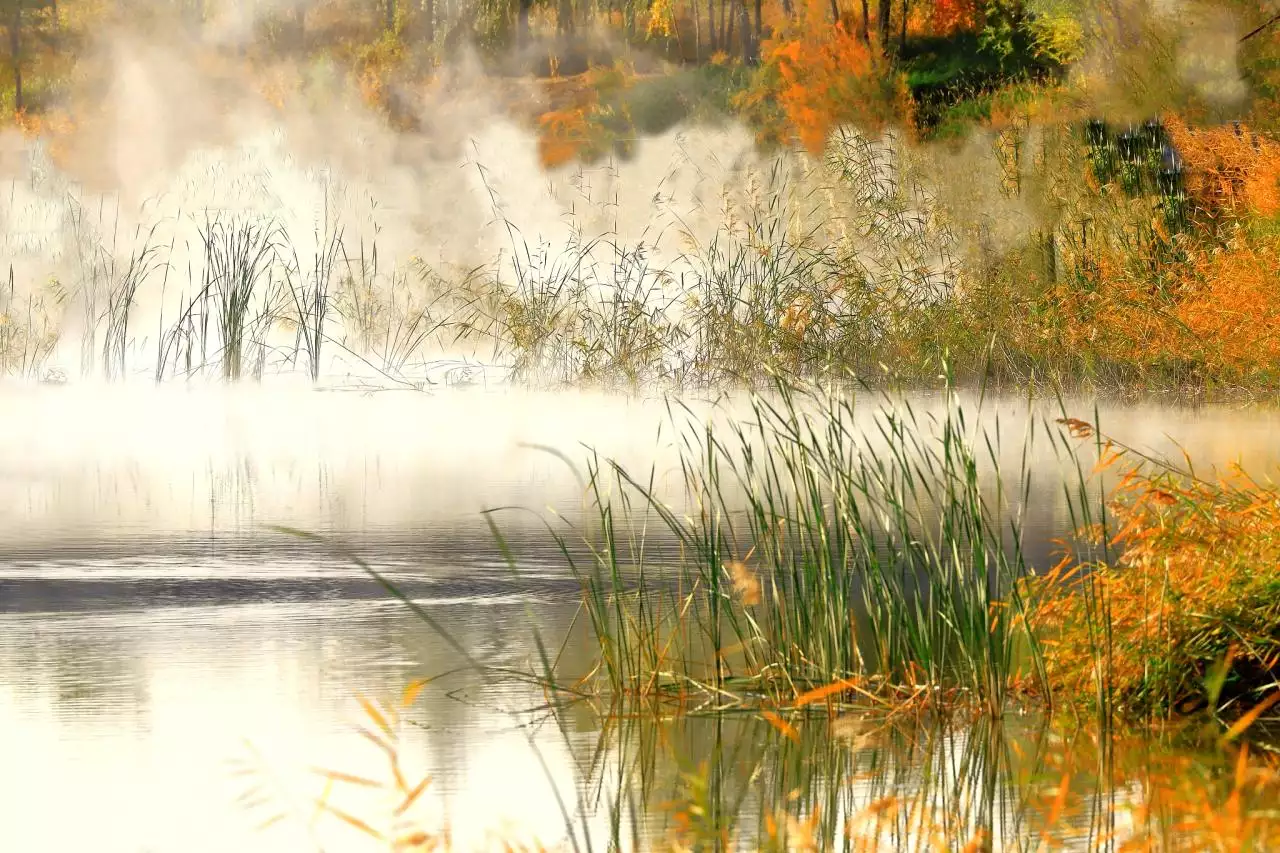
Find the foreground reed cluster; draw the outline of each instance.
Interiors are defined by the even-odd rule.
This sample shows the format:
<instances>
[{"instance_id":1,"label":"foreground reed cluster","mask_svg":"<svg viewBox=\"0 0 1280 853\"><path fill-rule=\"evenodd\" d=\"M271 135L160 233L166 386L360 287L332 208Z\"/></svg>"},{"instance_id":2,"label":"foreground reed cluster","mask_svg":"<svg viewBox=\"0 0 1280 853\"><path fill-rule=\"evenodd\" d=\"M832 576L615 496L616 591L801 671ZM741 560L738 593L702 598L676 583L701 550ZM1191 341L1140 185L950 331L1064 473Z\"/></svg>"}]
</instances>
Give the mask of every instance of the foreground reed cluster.
<instances>
[{"instance_id":1,"label":"foreground reed cluster","mask_svg":"<svg viewBox=\"0 0 1280 853\"><path fill-rule=\"evenodd\" d=\"M959 696L994 716L1030 696L1047 705L1170 711L1226 698L1246 706L1276 702L1280 589L1276 490L1242 474L1217 483L1105 439L1087 422L1067 417L1031 416L1019 435L1009 435L950 392L927 416L890 397L866 407L843 391L805 391L778 382L772 393L753 396L750 413L720 432L674 410L686 508L669 506L655 493L653 478L594 457L589 466L589 495L595 514L576 549L560 531L561 548L584 588L584 608L601 655L596 685L611 697L725 705L806 703L828 695ZM1027 513L1046 500L1058 506L1060 561L1052 567L1028 553Z\"/></svg>"},{"instance_id":2,"label":"foreground reed cluster","mask_svg":"<svg viewBox=\"0 0 1280 853\"><path fill-rule=\"evenodd\" d=\"M1266 850L1280 839L1280 816L1271 805L1280 790L1268 715L1280 696L1277 674L1277 496L1273 487L1238 476L1218 482L1107 440L1093 424L1056 411L1028 417L1015 434L983 414L984 400L947 392L915 402L842 388L799 388L781 381L725 422L672 402L669 413L678 468L640 472L591 454L583 481L587 512L547 522L583 592L579 624L568 638L535 636L537 658L527 671L494 670L461 652L483 680L517 681L538 707L515 714L535 751L538 727L551 726L586 778L573 790L555 790L566 827L561 849L933 850L937 849ZM398 734L425 684L415 682L399 704L364 700L362 734L389 760L388 781L327 771L316 812L391 850L461 847L448 828L408 814L430 786L402 774ZM384 823L336 806L351 787L387 791ZM1044 506L1062 534L1057 564L1031 541L1046 535ZM578 642L594 653L586 668L570 668L561 649ZM488 841L506 849L544 849L500 834ZM447 635L422 606L406 599L430 629Z\"/></svg>"},{"instance_id":3,"label":"foreground reed cluster","mask_svg":"<svg viewBox=\"0 0 1280 853\"><path fill-rule=\"evenodd\" d=\"M562 537L564 555L583 584L585 609L601 653L600 685L613 696L721 706L809 697L811 691L912 695L943 686L963 692L995 714L1003 708L1025 658L1039 671L1040 651L1025 628L1029 611L1022 589L1031 573L1020 547L1020 519L1013 507L1028 494L1029 469L1009 496L1004 481L984 482L983 471L999 464L999 438L975 451L965 411L956 405L926 420L906 403L863 417L852 398L834 393L805 394L780 383L775 394L753 397L750 414L720 433L693 424L680 437L687 514L663 503L647 478L608 461L592 460L589 493L597 514L583 539L591 551L586 560Z\"/></svg>"}]
</instances>

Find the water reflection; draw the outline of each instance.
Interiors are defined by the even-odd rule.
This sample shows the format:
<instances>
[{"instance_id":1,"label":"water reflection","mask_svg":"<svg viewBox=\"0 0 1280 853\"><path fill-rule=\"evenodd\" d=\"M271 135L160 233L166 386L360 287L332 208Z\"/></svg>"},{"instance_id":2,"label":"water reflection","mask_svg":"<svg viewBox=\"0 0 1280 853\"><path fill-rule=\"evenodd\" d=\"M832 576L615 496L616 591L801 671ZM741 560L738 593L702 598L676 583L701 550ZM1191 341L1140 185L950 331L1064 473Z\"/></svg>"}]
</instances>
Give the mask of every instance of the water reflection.
<instances>
[{"instance_id":1,"label":"water reflection","mask_svg":"<svg viewBox=\"0 0 1280 853\"><path fill-rule=\"evenodd\" d=\"M351 737L355 696L395 696L410 679L456 669L464 662L397 606L371 602L354 604L202 606L109 613L11 614L0 619L0 743L9 771L0 782L0 799L8 816L0 828L3 849L187 850L282 849L276 841L247 834L248 822L232 805L234 792L225 762L244 753L246 738L261 755L267 769L301 793L315 787L304 772L311 765L361 766L361 739ZM554 804L511 709L532 705L531 697L496 691L464 674L435 683L418 703L406 750L434 778L433 795L444 798L461 826L471 814L502 815L537 824ZM521 603L486 603L434 605L433 610L457 639L489 666L523 665L527 649L512 641L532 626ZM535 625L551 635L564 631L573 608L542 604ZM541 749L555 755L560 740L535 734Z\"/></svg>"},{"instance_id":2,"label":"water reflection","mask_svg":"<svg viewBox=\"0 0 1280 853\"><path fill-rule=\"evenodd\" d=\"M435 832L447 824L462 845L491 833L567 842L566 809L576 839L653 839L695 828L687 806L702 797L708 832L732 831L740 841L767 837L766 817L780 802L833 839L891 794L920 796L950 836L1038 839L1065 767L1055 735L1031 718L960 728L841 718L798 721L795 740L752 715L673 721L603 718L580 704L559 715L525 711L546 701L531 685L461 671L463 658L346 561L320 548L261 529L266 522L322 529L350 545L426 605L468 653L490 667L527 669L534 658L533 630L556 642L571 632L578 592L537 521L518 514L503 517L523 564L517 577L507 572L477 511L486 506L573 507L580 487L561 461L524 445L545 444L572 453L580 439L643 469L671 473L670 447L657 437L662 403L593 397L467 396L454 399L283 394L157 396L30 390L6 398L16 416L0 423L0 749L9 772L0 775L0 850L354 850L376 847L368 833L315 807L319 797L354 816L395 811L384 791L334 783L327 795L318 767L382 779L386 756L352 728L370 724L355 698L362 695L393 702L412 679L451 672L428 686L398 731L404 776L433 780L404 818ZM1134 445L1167 448L1166 431L1202 461L1239 457L1259 471L1276 462L1273 413L1146 407L1103 412L1104 425ZM932 831L905 810L885 807L874 827L890 850ZM1054 826L1099 832L1084 806L1099 788L1077 767L1071 778L1076 810ZM1026 509L1043 539L1063 531L1062 504L1046 499ZM593 656L582 645L567 643L563 671L585 672ZM1016 428L1023 404L1001 401L991 407ZM256 830L284 805L289 818ZM1129 797L1128 777L1107 784Z\"/></svg>"},{"instance_id":3,"label":"water reflection","mask_svg":"<svg viewBox=\"0 0 1280 853\"><path fill-rule=\"evenodd\" d=\"M1050 833L1083 850L1105 830L1125 835L1124 826L1104 827L1090 808L1107 797L1132 800L1154 781L1148 765L1105 772L1095 745L1069 743L1041 717L1013 715L1000 723L851 710L793 718L785 731L750 713L676 719L645 715L603 717L585 701L551 713L542 692L516 680L462 671L462 657L398 604L370 602L190 606L60 614L13 613L0 617L0 742L9 772L0 776L0 846L17 850L386 850L366 832L316 802L390 834L396 826L449 835L462 848L501 838L568 845L570 836L599 848L616 838L624 848L672 837L753 846L780 832L817 833L825 847L862 834L884 849L925 849L935 839L997 838L999 849L1030 849ZM425 602L467 652L496 670L531 666L531 630L553 639L568 635L574 616L573 602L514 595L510 601ZM371 741L389 739L355 700L373 698L388 720L407 683L443 674L424 687L395 729L398 770L410 789L426 777L431 783L402 815L385 751ZM567 670L586 667L585 651L572 643L564 648ZM1058 784L1070 780L1072 797L1062 809L1052 806ZM1196 760L1211 774L1228 760L1211 753ZM337 774L377 781L379 788L333 780Z\"/></svg>"}]
</instances>

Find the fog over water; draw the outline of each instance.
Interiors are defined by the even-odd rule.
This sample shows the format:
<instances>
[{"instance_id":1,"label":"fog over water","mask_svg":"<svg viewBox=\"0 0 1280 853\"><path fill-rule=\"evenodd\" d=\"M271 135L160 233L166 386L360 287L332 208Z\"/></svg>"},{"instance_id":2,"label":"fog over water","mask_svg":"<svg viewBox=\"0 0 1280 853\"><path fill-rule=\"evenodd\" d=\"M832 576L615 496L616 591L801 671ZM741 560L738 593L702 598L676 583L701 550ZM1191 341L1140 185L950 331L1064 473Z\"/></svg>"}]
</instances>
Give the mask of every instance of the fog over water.
<instances>
[{"instance_id":1,"label":"fog over water","mask_svg":"<svg viewBox=\"0 0 1280 853\"><path fill-rule=\"evenodd\" d=\"M644 471L673 472L675 460L665 401L579 393L535 393L510 390L359 394L264 387L232 390L6 387L0 454L0 744L10 771L0 779L0 846L25 850L307 850L295 826L256 834L251 816L233 802L244 782L226 762L251 754L246 739L285 789L320 794L311 766L379 772L368 743L353 733L356 694L394 698L408 680L462 666L456 652L342 558L324 548L263 529L267 523L327 532L404 585L471 653L490 666L528 666L533 627L556 639L570 630L579 593L530 515L504 514L522 565L516 577L505 567L478 512L494 505L574 511L582 493L567 465L535 444L584 460L583 442ZM426 691L406 736L406 763L436 780L420 806L427 825L450 813L459 836L506 824L553 840L562 836L553 788L512 712L539 704L522 686L482 684L461 673ZM1103 427L1136 446L1168 451L1168 435L1205 463L1238 457L1258 471L1276 464L1275 413L1145 406L1102 408ZM586 777L557 730L546 726L530 730L553 778L567 792ZM1031 508L1032 537L1062 533L1048 472L1045 505ZM1025 402L1006 400L986 403L1008 437L1025 425ZM338 849L364 849L361 834L327 822L317 831ZM569 739L589 755L598 732L588 721ZM940 405L937 397L917 396L912 403L922 412ZM691 410L708 417L711 405L692 401ZM715 416L746 409L739 398ZM350 808L372 807L359 791ZM677 479L670 477L666 494L678 498ZM1072 414L1093 417L1084 403Z\"/></svg>"},{"instance_id":2,"label":"fog over water","mask_svg":"<svg viewBox=\"0 0 1280 853\"><path fill-rule=\"evenodd\" d=\"M812 158L763 156L745 126L681 127L638 143L632 157L544 172L535 136L509 106L542 97L531 83L489 80L465 54L406 96L418 121L413 132L396 131L321 65L272 64L258 73L299 81L300 96L273 107L239 59L253 21L216 15L199 40L176 32L104 32L94 52L97 88L71 95L75 127L35 139L0 133L0 351L7 379L0 386L0 748L0 851L357 851L377 846L351 824L313 819L324 781L315 768L375 776L383 771L378 752L356 733L359 695L393 702L411 679L445 674L425 690L402 733L406 776L434 779L410 816L435 829L448 823L461 846L493 832L555 844L564 837L561 803L579 807L598 837L608 836L607 804L587 783L618 771L615 751L595 753L600 721L583 714L561 731L528 710L546 699L523 684L480 680L457 651L333 548L270 529L274 524L316 532L369 562L429 611L468 653L488 667L529 668L535 629L556 642L574 630L579 592L546 528L583 510L582 474L589 448L653 479L663 500L682 503L676 437L663 397L521 390L508 382L515 355L484 336L458 342L459 312L412 358L389 343L397 318L424 312L436 294L478 273L509 285L524 272L544 284L574 266L587 296L638 291L680 320L679 273L698 272L690 258L749 220L771 235L812 233L852 250L870 276L907 267L930 287L950 284L965 243L930 219L933 201L950 197L983 214L997 250L1015 244L1039 224L1025 202L997 197L998 166L985 130L957 148L915 151L953 184L907 187L895 223L870 238L848 224L890 196L893 138L873 140L854 182L868 197L836 200ZM181 315L206 283L208 222L270 223L279 244L263 280L301 283L336 234L344 247L334 278L359 282L334 304L319 390L303 379L296 327L271 326L250 352L261 383L217 385L219 339L210 336L208 364L180 364ZM1239 461L1264 478L1280 463L1280 415L1271 410L1150 404L1101 406L1102 430L1141 450L1188 455L1207 466ZM1242 96L1232 19L1178 26L1181 83L1233 107ZM1041 439L1032 458L1036 491L1020 512L1032 554L1041 559L1068 524L1058 463ZM1157 114L1169 96L1150 85L1152 103L1133 104L1117 69L1134 58L1098 50L1081 65L1102 88L1095 100L1116 116ZM1025 400L987 399L973 428L1001 426L1003 463L1016 468L1029 419ZM724 426L750 411L745 394L686 396L691 415ZM270 803L284 803L291 819L258 831L264 816L237 799L265 779ZM104 337L133 262L142 267L117 350ZM710 736L671 746L663 783L707 756ZM355 815L387 807L369 791L344 789L335 802ZM518 572L506 564L481 511L500 507L495 519L514 547ZM943 411L941 395L917 393L908 402L923 415ZM724 741L759 739L746 722L728 721ZM1092 401L1070 400L1064 414L1093 421ZM568 643L567 667L590 665L586 646ZM360 313L350 300L359 292L387 314ZM1186 3L1156 4L1181 20ZM1057 417L1056 407L1040 403L1035 418ZM252 313L269 314L264 287Z\"/></svg>"},{"instance_id":3,"label":"fog over water","mask_svg":"<svg viewBox=\"0 0 1280 853\"><path fill-rule=\"evenodd\" d=\"M8 385L0 393L9 416L0 421L0 512L8 544L36 546L87 537L254 534L266 523L342 533L451 529L489 508L511 506L567 512L582 505L582 490L570 463L582 473L592 451L637 473L654 471L659 494L669 501L679 498L678 432L706 421L722 429L751 415L748 393L675 397L527 391L501 386L429 393L389 390L374 392L324 391L270 383L236 388ZM1105 434L1142 451L1180 459L1183 448L1198 465L1223 467L1237 461L1264 478L1276 463L1271 440L1278 416L1271 408L1103 404L1097 421ZM1000 431L1003 463L1015 471L1028 425L1066 415L1094 421L1094 403L1084 400L1028 405L1025 399L961 396L973 436ZM877 392L859 393L855 410L869 430L882 407L910 408L924 425L947 409L944 395L923 393L885 399ZM1037 440L1030 459L1040 467L1055 463L1046 442Z\"/></svg>"},{"instance_id":4,"label":"fog over water","mask_svg":"<svg viewBox=\"0 0 1280 853\"><path fill-rule=\"evenodd\" d=\"M534 392L502 387L426 394L408 391L328 392L268 385L233 389L14 386L0 392L12 416L0 422L0 512L9 545L55 544L90 537L251 534L267 523L342 533L412 530L446 532L478 520L480 510L508 506L568 512L583 505L580 483L561 453L583 473L591 451L646 476L652 467L663 499L676 501L680 490L677 431L702 421L725 426L750 414L748 394L667 399L586 392ZM1179 458L1184 448L1199 464L1223 466L1238 461L1253 473L1267 477L1276 461L1270 440L1278 418L1272 410L1150 405L1101 405L1099 423L1106 434L1139 450ZM973 435L1000 430L1005 467L1015 473L1029 419L1025 399L966 400ZM923 424L946 409L943 395L916 394L892 404L913 409ZM854 409L869 427L884 402L876 392L866 392ZM1064 413L1091 422L1095 416L1091 401L1067 401ZM1056 403L1042 403L1031 411L1036 424L1060 416ZM1033 462L1057 467L1046 441L1033 445Z\"/></svg>"}]
</instances>

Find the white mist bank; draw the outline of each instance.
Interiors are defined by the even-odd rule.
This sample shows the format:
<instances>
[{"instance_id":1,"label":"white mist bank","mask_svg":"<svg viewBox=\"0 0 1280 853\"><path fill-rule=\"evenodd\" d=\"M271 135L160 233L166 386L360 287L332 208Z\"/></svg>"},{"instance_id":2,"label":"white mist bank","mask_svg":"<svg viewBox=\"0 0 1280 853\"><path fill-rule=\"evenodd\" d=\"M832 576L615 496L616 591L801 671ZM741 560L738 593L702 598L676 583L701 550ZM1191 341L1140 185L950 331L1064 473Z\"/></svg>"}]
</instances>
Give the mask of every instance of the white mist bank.
<instances>
[{"instance_id":1,"label":"white mist bank","mask_svg":"<svg viewBox=\"0 0 1280 853\"><path fill-rule=\"evenodd\" d=\"M260 228L269 249L255 276L246 316L270 318L250 336L269 372L296 371L298 305L293 294L309 287L327 290L325 373L404 371L403 361L458 357L499 363L506 355L487 331L459 340L457 326L503 320L495 306L471 298L464 285L482 281L481 295L526 284L550 289L567 270L588 287L580 296L587 302L616 288L657 291L694 267L684 258L691 246L707 246L730 220L762 216L784 223L802 213L791 201L764 215L772 159L756 152L751 132L740 126L683 128L640 142L633 158L545 172L539 160L537 135L510 114L501 86L464 58L409 97L423 122L415 131L394 130L344 83L309 81L311 69L294 69L306 90L279 107L269 105L251 71L229 59L193 64L180 44L115 32L100 47L104 92L66 138L25 140L10 130L0 145L0 313L31 327L26 339L0 344L1 368L39 375L48 368L78 378L149 376L178 369L175 341L190 343L181 320L206 290L226 287L211 259L209 223ZM389 341L422 314L427 326L445 326L407 359ZM44 337L56 340L36 368L9 351ZM225 341L216 324L200 333L200 351L216 364ZM109 324L126 323L121 354L106 353ZM534 98L536 82L513 84ZM337 257L320 263L332 245ZM670 303L654 291L653 304Z\"/></svg>"},{"instance_id":2,"label":"white mist bank","mask_svg":"<svg viewBox=\"0 0 1280 853\"><path fill-rule=\"evenodd\" d=\"M702 331L693 301L719 291L757 300L774 323L794 305L795 290L824 294L835 313L864 318L856 334L871 340L894 321L895 306L939 300L962 287L976 254L984 265L1055 225L1042 200L1000 191L1007 167L995 129L975 126L964 144L917 145L891 134L858 141L818 159L797 151L766 155L743 124L687 125L635 142L633 155L545 171L535 130L512 111L512 102L546 100L537 80L490 78L472 53L452 54L429 80L395 83L397 103L414 117L412 130L392 126L332 63L275 54L254 40L259 14L306 12L310 0L207 5L204 25L159 13L132 22L127 8L84 47L85 71L66 99L72 129L29 141L13 130L0 134L0 316L0 372L136 379L218 373L225 349L244 347L247 373L379 374L390 383L419 381L436 361L458 358L506 369L522 359L548 359L518 324L546 315L573 319L553 330L552 382L578 379L574 348L627 351L637 335L652 334L670 351L652 372L680 376L696 358L679 347ZM1079 94L1100 116L1149 117L1172 105L1183 89L1233 110L1246 93L1236 61L1235 17L1198 3L1123 2L1084 16L1090 48L1073 71ZM245 342L213 321L229 276L211 258L229 244L209 237L214 224L258 227L264 262L252 265ZM801 286L816 247L838 258L839 272ZM1020 168L1031 181L1038 126L1031 126ZM1165 100L1132 104L1122 96L1136 88ZM323 352L298 333L309 324L319 326ZM319 290L324 308L310 314L302 305ZM1133 56L1135 34L1158 48ZM1169 86L1128 84L1154 74ZM781 305L758 296L785 292Z\"/></svg>"},{"instance_id":3,"label":"white mist bank","mask_svg":"<svg viewBox=\"0 0 1280 853\"><path fill-rule=\"evenodd\" d=\"M408 392L349 393L270 385L234 388L126 388L103 386L5 387L0 393L0 527L8 544L198 532L255 533L271 523L331 531L482 531L481 510L505 505L570 514L583 506L583 487L559 453L585 471L590 447L646 480L652 469L658 495L675 506L683 503L679 458L681 436L669 420L674 410L678 427L710 422L725 440L730 423L750 418L749 397L739 394L714 403L692 399L669 410L667 400L591 393L471 389L428 394ZM1181 458L1179 445L1202 467L1240 461L1258 477L1272 475L1280 457L1273 440L1280 416L1271 410L1189 409L1151 405L1101 407L1103 431L1137 447ZM966 403L972 432L1000 430L1004 470L1016 472L1029 417L1025 399L986 400L979 416L972 400ZM1049 501L1057 501L1059 464L1041 435L1030 460ZM939 394L906 397L923 426L945 409ZM870 436L881 402L871 395L859 401L856 416ZM1092 403L1068 403L1070 415L1092 420ZM533 515L506 514L504 524L537 526ZM1031 413L1038 423L1057 412L1047 403Z\"/></svg>"}]
</instances>

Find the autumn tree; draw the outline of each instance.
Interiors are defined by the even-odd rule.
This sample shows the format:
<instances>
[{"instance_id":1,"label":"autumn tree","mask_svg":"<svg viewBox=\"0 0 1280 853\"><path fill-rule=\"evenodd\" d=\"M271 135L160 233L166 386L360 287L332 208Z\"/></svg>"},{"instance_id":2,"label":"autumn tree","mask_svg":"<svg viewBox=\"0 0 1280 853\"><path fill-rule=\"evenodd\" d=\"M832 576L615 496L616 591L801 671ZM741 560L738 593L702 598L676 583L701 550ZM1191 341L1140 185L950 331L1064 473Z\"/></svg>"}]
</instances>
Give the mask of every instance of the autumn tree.
<instances>
[{"instance_id":1,"label":"autumn tree","mask_svg":"<svg viewBox=\"0 0 1280 853\"><path fill-rule=\"evenodd\" d=\"M933 32L941 36L949 36L958 32L976 29L980 16L978 0L933 0L931 10L931 20Z\"/></svg>"},{"instance_id":2,"label":"autumn tree","mask_svg":"<svg viewBox=\"0 0 1280 853\"><path fill-rule=\"evenodd\" d=\"M23 64L26 58L24 52L29 36L36 30L43 12L56 9L53 0L0 0L0 19L6 31L11 74L13 79L15 111L20 112L25 108L25 101L23 79Z\"/></svg>"}]
</instances>

